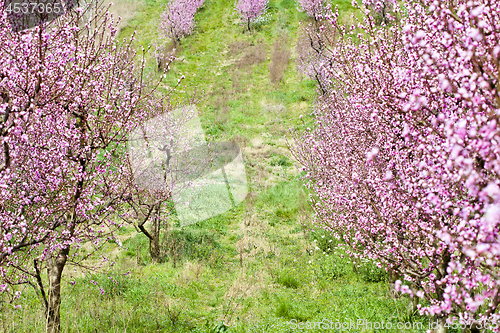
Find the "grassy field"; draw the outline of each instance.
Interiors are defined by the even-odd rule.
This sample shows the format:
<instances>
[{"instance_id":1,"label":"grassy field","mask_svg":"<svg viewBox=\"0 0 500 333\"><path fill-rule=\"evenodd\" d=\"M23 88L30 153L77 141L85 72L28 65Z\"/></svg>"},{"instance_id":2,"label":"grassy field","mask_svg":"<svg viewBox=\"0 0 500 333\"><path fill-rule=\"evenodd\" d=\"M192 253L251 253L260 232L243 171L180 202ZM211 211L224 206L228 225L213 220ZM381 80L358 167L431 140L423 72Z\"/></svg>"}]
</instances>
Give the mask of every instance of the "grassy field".
<instances>
[{"instance_id":1,"label":"grassy field","mask_svg":"<svg viewBox=\"0 0 500 333\"><path fill-rule=\"evenodd\" d=\"M314 102L315 84L299 73L295 63L301 23L308 20L292 0L270 1L267 15L247 34L234 11L233 0L207 0L196 17L197 25L195 33L182 41L162 89L173 87L182 74L186 77L173 95L174 99L191 96L195 89L203 128L213 141L235 141L242 147L249 184L249 195L246 201L230 211L204 222L182 228L173 224L164 243L165 256L162 264L152 264L149 259L147 239L132 228L123 228L118 236L124 245L120 248L116 243L108 243L103 250L116 264L100 272L82 274L68 266L63 285L62 332L310 332L339 331L320 329L295 329L294 324L300 322L391 322L394 328L381 330L360 327L343 331L425 332L429 319L408 312L409 299L390 297L386 274L369 262L352 263L336 240L313 225L313 216L306 200L309 194L301 182L299 168L290 156L285 138L291 126L301 130L313 123L309 115ZM147 47L162 40L156 27L165 1L147 0L134 3L123 0L114 5L127 16L119 37L124 38L136 30L136 47ZM0 332L44 332L42 305L28 287L22 295L22 307L17 310L0 302ZM352 10L349 1L335 1L347 21ZM154 80L160 77L152 57L148 62L147 74ZM412 328L398 329L397 322L411 323ZM125 10L130 4L132 12Z\"/></svg>"}]
</instances>

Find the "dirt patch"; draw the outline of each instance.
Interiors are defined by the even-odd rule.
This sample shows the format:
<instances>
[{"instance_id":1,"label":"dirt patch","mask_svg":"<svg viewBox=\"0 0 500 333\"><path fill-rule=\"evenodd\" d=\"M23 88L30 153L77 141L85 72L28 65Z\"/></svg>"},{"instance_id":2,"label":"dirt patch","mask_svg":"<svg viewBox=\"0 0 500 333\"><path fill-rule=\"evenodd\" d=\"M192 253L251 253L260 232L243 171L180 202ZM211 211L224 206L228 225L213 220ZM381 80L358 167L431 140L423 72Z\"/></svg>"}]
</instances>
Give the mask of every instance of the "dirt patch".
<instances>
[{"instance_id":1,"label":"dirt patch","mask_svg":"<svg viewBox=\"0 0 500 333\"><path fill-rule=\"evenodd\" d=\"M186 284L192 281L198 281L200 277L203 273L205 269L203 264L194 262L186 261L181 272L180 273L178 277L177 284L180 285Z\"/></svg>"},{"instance_id":2,"label":"dirt patch","mask_svg":"<svg viewBox=\"0 0 500 333\"><path fill-rule=\"evenodd\" d=\"M250 140L250 145L242 148L248 166L252 168L250 175L252 183L261 188L269 187L274 185L278 182L287 178L286 174L297 174L299 171L295 165L288 166L286 172L281 165L274 166L270 165L270 160L273 155L281 155L286 156L292 161L285 139L282 138L272 141L278 144L271 145L265 142L263 136L258 136Z\"/></svg>"},{"instance_id":3,"label":"dirt patch","mask_svg":"<svg viewBox=\"0 0 500 333\"><path fill-rule=\"evenodd\" d=\"M266 60L267 56L267 53L265 49L262 44L258 44L254 46L251 46L250 48L236 64L236 68L240 68L239 69L247 67L251 67L262 62Z\"/></svg>"},{"instance_id":4,"label":"dirt patch","mask_svg":"<svg viewBox=\"0 0 500 333\"><path fill-rule=\"evenodd\" d=\"M246 51L252 44L250 42L246 41L238 41L231 43L229 46L229 54L231 57L235 57L240 55Z\"/></svg>"},{"instance_id":5,"label":"dirt patch","mask_svg":"<svg viewBox=\"0 0 500 333\"><path fill-rule=\"evenodd\" d=\"M232 324L236 316L240 317L239 320L243 319L246 321L250 320L253 316L252 312L242 313L244 306L242 301L247 298L255 297L261 289L265 289L268 287L266 283L266 278L262 273L249 277L245 269L242 269L238 277L233 282L224 296L224 302L221 304L220 309L223 315L219 317L219 321L223 321L228 327Z\"/></svg>"},{"instance_id":6,"label":"dirt patch","mask_svg":"<svg viewBox=\"0 0 500 333\"><path fill-rule=\"evenodd\" d=\"M142 3L141 1L131 0L104 0L103 4L107 7L111 2L112 4L109 10L113 15L114 19L117 20L119 16L122 19L118 25L118 31L121 31L135 15L137 12L138 8Z\"/></svg>"},{"instance_id":7,"label":"dirt patch","mask_svg":"<svg viewBox=\"0 0 500 333\"><path fill-rule=\"evenodd\" d=\"M173 58L177 57L179 50L179 45L176 49L176 45L172 42L167 40L161 41L154 41L152 44L153 53L156 60L157 68L158 71L164 71L171 62ZM181 61L184 59L177 58L177 61Z\"/></svg>"},{"instance_id":8,"label":"dirt patch","mask_svg":"<svg viewBox=\"0 0 500 333\"><path fill-rule=\"evenodd\" d=\"M282 104L266 104L265 101L262 101L261 106L262 104L262 109L264 112L271 113L279 115L284 114L286 114L287 110L286 106Z\"/></svg>"},{"instance_id":9,"label":"dirt patch","mask_svg":"<svg viewBox=\"0 0 500 333\"><path fill-rule=\"evenodd\" d=\"M252 43L245 41L237 41L229 44L229 55L238 59L235 63L235 68L239 69L250 68L257 64L261 63L267 59L267 50L263 42Z\"/></svg>"},{"instance_id":10,"label":"dirt patch","mask_svg":"<svg viewBox=\"0 0 500 333\"><path fill-rule=\"evenodd\" d=\"M270 79L272 83L276 84L282 81L284 76L285 71L288 66L291 54L290 50L287 44L287 37L288 36L284 35L278 38L274 44L269 67L270 75Z\"/></svg>"}]
</instances>

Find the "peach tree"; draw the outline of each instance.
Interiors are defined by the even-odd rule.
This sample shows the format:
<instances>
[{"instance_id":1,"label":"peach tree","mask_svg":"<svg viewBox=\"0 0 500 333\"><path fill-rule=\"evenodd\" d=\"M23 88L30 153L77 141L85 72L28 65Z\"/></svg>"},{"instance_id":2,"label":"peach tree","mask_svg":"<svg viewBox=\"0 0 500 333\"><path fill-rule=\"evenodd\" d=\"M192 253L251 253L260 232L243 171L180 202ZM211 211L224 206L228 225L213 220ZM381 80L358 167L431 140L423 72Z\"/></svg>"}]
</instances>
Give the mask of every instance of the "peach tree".
<instances>
[{"instance_id":1,"label":"peach tree","mask_svg":"<svg viewBox=\"0 0 500 333\"><path fill-rule=\"evenodd\" d=\"M322 44L327 46L316 52L317 56L307 58L316 64L303 64L303 68L315 68L311 77L322 84L313 116L315 127L296 137L295 157L303 164L310 185L318 195L315 205L318 221L324 228L343 240L353 256L372 259L389 272L397 289L422 302L415 302L416 309L441 321L442 327L456 318L474 332L488 324L497 332L498 308L500 301L500 279L498 266L500 251L499 231L500 217L500 93L499 89L500 57L500 4L486 0L464 1L418 1L406 0L393 7L393 12L385 12L386 22L379 26L370 1L364 1L364 17L348 28L340 23L338 12L330 13L327 24L335 33L334 38L323 37ZM316 30L314 36L324 36Z\"/></svg>"}]
</instances>

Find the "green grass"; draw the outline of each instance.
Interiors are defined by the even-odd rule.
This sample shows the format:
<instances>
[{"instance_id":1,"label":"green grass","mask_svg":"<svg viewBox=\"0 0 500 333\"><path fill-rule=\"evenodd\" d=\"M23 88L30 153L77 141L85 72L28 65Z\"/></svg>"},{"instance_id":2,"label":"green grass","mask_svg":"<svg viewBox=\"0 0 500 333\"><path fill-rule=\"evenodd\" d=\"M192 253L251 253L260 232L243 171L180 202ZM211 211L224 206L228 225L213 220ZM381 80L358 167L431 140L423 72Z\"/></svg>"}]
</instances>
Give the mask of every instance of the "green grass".
<instances>
[{"instance_id":1,"label":"green grass","mask_svg":"<svg viewBox=\"0 0 500 333\"><path fill-rule=\"evenodd\" d=\"M270 58L273 44L282 35L288 36L288 44L292 49L295 44L299 28L299 19L305 19L304 14L297 11L295 1L270 2L269 23L260 25L249 35L240 24L236 12L232 10L234 2L226 0L208 0L196 16L197 25L195 33L182 41L180 51L165 80L166 86L175 86L181 74L186 76L180 88L176 93L178 98L189 96L196 86L200 99L199 107L205 132L218 140L230 140L240 136L247 138L251 138L264 132L271 134L273 138L283 136L291 125L301 126L297 119L300 114L307 114L315 93L314 83L305 79L295 70L294 56L290 61L282 83L275 87L270 81L269 74ZM145 0L138 13L121 32L121 36L128 36L136 29L137 47L147 47L160 38L156 26L165 3L159 1ZM263 61L251 65L237 64L245 54L251 51L244 49L231 52L231 44L244 43L258 45ZM266 105L277 105L282 104L287 111L283 114L270 114L264 110ZM159 79L159 74L155 73L153 59L149 59L150 75ZM222 121L218 116L223 106L229 107L229 111ZM273 117L281 118L279 124L272 124Z\"/></svg>"},{"instance_id":2,"label":"green grass","mask_svg":"<svg viewBox=\"0 0 500 333\"><path fill-rule=\"evenodd\" d=\"M127 249L119 253L113 269L76 278L74 286L69 283L72 279L65 279L63 290L62 319L63 332L189 332L216 332L225 329L220 322L228 324L227 332L289 332L293 321L319 322L324 320L346 322L359 320L402 322L415 321L427 326L427 318L407 314L408 298L392 299L388 296L388 285L385 279L375 281L370 274L357 271L336 240L324 232L300 226L297 221L302 207L303 188L297 179L278 184L260 192L253 205L257 223L246 228L241 226L241 217L249 207L243 207L203 223L175 230L175 236L186 248L176 266L168 259L162 264L152 264L147 261L148 245L143 236L134 234L122 244ZM43 332L43 318L40 306L32 290L27 289L23 296L23 308L17 311L7 307L1 314L12 326L8 332ZM284 209L294 212L291 224L270 225L277 203L281 203ZM241 266L237 244L246 240L255 244L249 247L255 252L247 252ZM136 251L140 251L143 259L138 260ZM304 330L303 332L318 332L322 330Z\"/></svg>"},{"instance_id":3,"label":"green grass","mask_svg":"<svg viewBox=\"0 0 500 333\"><path fill-rule=\"evenodd\" d=\"M236 140L243 150L250 191L248 199L233 210L199 223L182 228L174 221L169 229L170 245L163 245L162 264L152 264L149 257L149 244L147 238L130 227L121 229L118 235L123 241L123 249L118 249L115 243L106 244L106 253L116 253L112 258L117 264L107 270L72 276L65 275L63 288L62 319L62 332L291 332L291 320L317 322L324 320L347 322L362 319L388 322L414 321L426 324L428 319L407 313L408 298L390 299L385 273L369 262L352 263L339 243L326 232L312 228L312 212L307 202L309 193L300 180L298 170L283 138L292 126L300 130L312 125L314 119L309 116L315 97L315 84L297 72L295 45L299 31L299 22L306 19L305 14L296 11L297 3L291 0L269 2L268 21L253 28L250 34L240 25L231 0L207 0L202 10L196 16L197 26L195 34L185 39L161 89L174 86L181 75L187 76L172 98L180 100L191 95L196 87L199 102L198 108L206 134L219 141ZM0 326L4 332L43 332L43 315L40 304L32 289L26 288L22 295L22 309L14 309L8 303L0 303ZM136 15L121 32L120 38L127 37L136 29L136 47L147 46L159 39L156 26L165 1L143 0ZM270 81L269 69L273 44L284 35L292 53L281 83L275 84ZM349 16L352 9L349 1L335 1L344 16ZM148 60L147 75L159 79L153 58ZM260 56L259 61L252 61L248 55ZM317 332L322 330L305 329L296 331Z\"/></svg>"}]
</instances>

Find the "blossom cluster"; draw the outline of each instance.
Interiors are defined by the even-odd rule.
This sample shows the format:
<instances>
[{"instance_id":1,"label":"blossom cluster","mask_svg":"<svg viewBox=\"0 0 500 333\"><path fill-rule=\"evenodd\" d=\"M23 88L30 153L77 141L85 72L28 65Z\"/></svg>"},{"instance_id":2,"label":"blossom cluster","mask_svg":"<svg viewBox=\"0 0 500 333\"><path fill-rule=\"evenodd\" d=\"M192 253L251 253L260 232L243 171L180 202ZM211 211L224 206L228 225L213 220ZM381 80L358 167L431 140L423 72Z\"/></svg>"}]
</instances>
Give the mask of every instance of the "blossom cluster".
<instances>
[{"instance_id":1,"label":"blossom cluster","mask_svg":"<svg viewBox=\"0 0 500 333\"><path fill-rule=\"evenodd\" d=\"M30 30L19 32L13 31L4 9L0 7L0 125L0 294L13 292L8 286L28 284L35 288L46 310L48 332L58 332L62 274L66 265L73 264L79 265L107 242L109 234L119 226L113 215L122 204L127 190L123 183L127 176L125 146L129 132L135 128L151 110L154 97L148 97L148 103L144 103L147 88L139 73L145 64L137 66L131 41L118 45L116 41L117 27L109 12L99 9L93 17L96 28L89 33L83 33L78 13L69 12L50 24L42 23ZM92 249L84 254L79 249L84 243ZM103 256L102 264L109 260Z\"/></svg>"},{"instance_id":2,"label":"blossom cluster","mask_svg":"<svg viewBox=\"0 0 500 333\"><path fill-rule=\"evenodd\" d=\"M236 11L240 14L242 20L247 23L247 27L250 32L250 23L256 19L263 14L264 14L267 9L268 4L268 0L237 0L235 7Z\"/></svg>"},{"instance_id":3,"label":"blossom cluster","mask_svg":"<svg viewBox=\"0 0 500 333\"><path fill-rule=\"evenodd\" d=\"M298 10L306 13L307 15L315 20L318 20L322 18L326 10L326 4L325 0L298 0L298 4L299 4Z\"/></svg>"},{"instance_id":4,"label":"blossom cluster","mask_svg":"<svg viewBox=\"0 0 500 333\"><path fill-rule=\"evenodd\" d=\"M500 278L497 267L500 259L499 227L500 223L500 93L499 89L500 33L500 3L485 0L465 1L418 1L406 0L386 15L387 23L379 27L372 11L366 8L365 17L350 27L339 24L338 12L330 12L329 23L339 35L333 40L323 40L326 47L313 50L317 55L308 59L321 61L304 68L314 68L311 77L322 85L315 112L316 128L298 138L294 154L303 165L311 186L319 196L314 206L319 220L324 228L349 244L351 255L375 260L405 284L397 286L409 295L427 299L431 304L419 307L422 313L442 318L455 315L462 320L498 320L497 308L500 301ZM321 32L313 31L309 34L321 38Z\"/></svg>"},{"instance_id":5,"label":"blossom cluster","mask_svg":"<svg viewBox=\"0 0 500 333\"><path fill-rule=\"evenodd\" d=\"M204 4L204 0L171 0L167 5L166 10L161 14L159 26L160 30L164 33L176 43L179 42L183 38L193 33L195 24L194 17L199 8Z\"/></svg>"}]
</instances>

